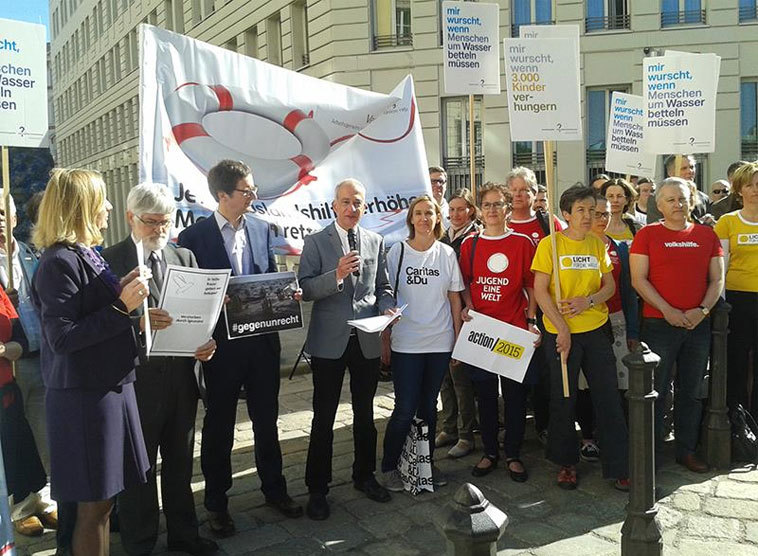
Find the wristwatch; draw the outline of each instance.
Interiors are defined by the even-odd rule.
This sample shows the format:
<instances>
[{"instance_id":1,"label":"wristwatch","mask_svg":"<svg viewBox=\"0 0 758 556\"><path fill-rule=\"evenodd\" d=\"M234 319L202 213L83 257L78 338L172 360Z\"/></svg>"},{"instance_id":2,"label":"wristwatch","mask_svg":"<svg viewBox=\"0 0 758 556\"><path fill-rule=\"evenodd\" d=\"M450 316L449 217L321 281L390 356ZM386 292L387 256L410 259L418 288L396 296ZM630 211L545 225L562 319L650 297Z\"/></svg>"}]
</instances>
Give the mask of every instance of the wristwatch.
<instances>
[{"instance_id":1,"label":"wristwatch","mask_svg":"<svg viewBox=\"0 0 758 556\"><path fill-rule=\"evenodd\" d=\"M710 309L707 307L702 305L698 307L702 312L704 316L708 316L710 312Z\"/></svg>"},{"instance_id":2,"label":"wristwatch","mask_svg":"<svg viewBox=\"0 0 758 556\"><path fill-rule=\"evenodd\" d=\"M528 324L536 325L537 323L537 322L536 318L528 318L526 319Z\"/></svg>"}]
</instances>

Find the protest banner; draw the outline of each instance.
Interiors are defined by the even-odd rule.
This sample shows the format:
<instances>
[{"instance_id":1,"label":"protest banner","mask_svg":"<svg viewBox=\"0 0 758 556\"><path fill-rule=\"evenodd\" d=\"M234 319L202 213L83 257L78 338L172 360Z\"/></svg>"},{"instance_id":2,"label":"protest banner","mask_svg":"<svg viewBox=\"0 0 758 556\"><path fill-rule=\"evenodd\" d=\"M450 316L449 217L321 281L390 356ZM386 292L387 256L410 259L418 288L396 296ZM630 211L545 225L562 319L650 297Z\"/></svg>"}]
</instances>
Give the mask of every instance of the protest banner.
<instances>
[{"instance_id":1,"label":"protest banner","mask_svg":"<svg viewBox=\"0 0 758 556\"><path fill-rule=\"evenodd\" d=\"M692 153L715 152L715 119L716 97L721 58L714 54L690 54L678 52L672 55L643 58L643 74L644 144L646 152L657 154L673 153Z\"/></svg>"},{"instance_id":2,"label":"protest banner","mask_svg":"<svg viewBox=\"0 0 758 556\"><path fill-rule=\"evenodd\" d=\"M237 276L231 277L227 291L230 300L224 307L228 339L233 339L273 332L303 328L303 318L300 302L294 299L293 295L298 288L295 272L280 272L276 273Z\"/></svg>"},{"instance_id":3,"label":"protest banner","mask_svg":"<svg viewBox=\"0 0 758 556\"><path fill-rule=\"evenodd\" d=\"M577 60L580 60L580 31L578 25L519 25L519 37L531 39L546 39L551 38L570 39L574 42L577 55Z\"/></svg>"},{"instance_id":4,"label":"protest banner","mask_svg":"<svg viewBox=\"0 0 758 556\"><path fill-rule=\"evenodd\" d=\"M493 4L445 1L442 5L443 73L446 94L469 94L469 142L468 149L471 190L476 198L475 161L474 94L500 94L499 33L499 5Z\"/></svg>"},{"instance_id":5,"label":"protest banner","mask_svg":"<svg viewBox=\"0 0 758 556\"><path fill-rule=\"evenodd\" d=\"M357 89L298 73L149 25L141 25L140 120L140 180L167 184L174 192L178 207L175 233L214 210L217 204L208 191L206 175L210 168L224 158L238 159L250 165L261 199L253 204L253 211L272 226L275 248L279 253L300 254L304 236L318 230L333 220L332 200L335 184L346 178L355 178L367 186L366 211L360 225L383 235L388 244L406 237L405 212L411 200L422 193L431 194L424 143L411 76L406 77L389 95Z\"/></svg>"},{"instance_id":6,"label":"protest banner","mask_svg":"<svg viewBox=\"0 0 758 556\"><path fill-rule=\"evenodd\" d=\"M531 332L469 309L472 320L464 322L455 345L452 358L522 383L534 351L534 342L538 337Z\"/></svg>"},{"instance_id":7,"label":"protest banner","mask_svg":"<svg viewBox=\"0 0 758 556\"><path fill-rule=\"evenodd\" d=\"M645 151L643 146L645 131L643 100L640 96L614 91L612 95L606 143L606 149L605 170L622 174L655 177L657 156Z\"/></svg>"}]
</instances>

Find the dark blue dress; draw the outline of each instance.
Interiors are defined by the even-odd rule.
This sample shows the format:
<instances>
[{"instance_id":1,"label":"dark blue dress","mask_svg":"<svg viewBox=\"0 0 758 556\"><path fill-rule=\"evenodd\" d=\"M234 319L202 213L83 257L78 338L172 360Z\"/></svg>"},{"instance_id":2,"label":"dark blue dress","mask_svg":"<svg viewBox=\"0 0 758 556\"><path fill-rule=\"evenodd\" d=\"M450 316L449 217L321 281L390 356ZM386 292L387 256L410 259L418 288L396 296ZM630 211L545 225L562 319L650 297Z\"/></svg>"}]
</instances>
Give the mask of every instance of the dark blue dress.
<instances>
[{"instance_id":1,"label":"dark blue dress","mask_svg":"<svg viewBox=\"0 0 758 556\"><path fill-rule=\"evenodd\" d=\"M41 328L41 370L47 391L46 400L48 433L50 448L52 497L59 502L73 502L107 500L134 483L145 482L145 474L149 467L134 393L136 341L130 317L116 309L127 311L118 298L119 282L98 254L84 247L59 244L51 247L43 253L33 280L32 299L40 314Z\"/></svg>"}]
</instances>

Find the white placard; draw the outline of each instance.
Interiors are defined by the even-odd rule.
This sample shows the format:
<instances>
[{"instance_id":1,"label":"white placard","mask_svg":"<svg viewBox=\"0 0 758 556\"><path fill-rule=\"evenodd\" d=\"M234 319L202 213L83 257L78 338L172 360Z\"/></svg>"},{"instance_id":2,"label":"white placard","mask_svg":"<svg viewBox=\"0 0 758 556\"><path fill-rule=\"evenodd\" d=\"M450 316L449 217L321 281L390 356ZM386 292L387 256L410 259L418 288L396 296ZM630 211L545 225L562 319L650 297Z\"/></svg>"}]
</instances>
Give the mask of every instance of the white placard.
<instances>
[{"instance_id":1,"label":"white placard","mask_svg":"<svg viewBox=\"0 0 758 556\"><path fill-rule=\"evenodd\" d=\"M716 98L721 58L713 54L689 54L679 53L674 56L651 57L643 59L643 92L645 120L645 138L644 147L647 152L659 154L672 153L690 153L715 152L715 120Z\"/></svg>"},{"instance_id":2,"label":"white placard","mask_svg":"<svg viewBox=\"0 0 758 556\"><path fill-rule=\"evenodd\" d=\"M616 173L651 177L655 176L657 155L645 152L643 145L645 129L644 120L643 97L614 91L612 95L608 128L606 139L606 152L605 169Z\"/></svg>"},{"instance_id":3,"label":"white placard","mask_svg":"<svg viewBox=\"0 0 758 556\"><path fill-rule=\"evenodd\" d=\"M533 39L540 39L557 38L570 39L575 42L577 56L577 60L580 60L580 34L578 25L521 25L519 28L519 34L520 38Z\"/></svg>"},{"instance_id":4,"label":"white placard","mask_svg":"<svg viewBox=\"0 0 758 556\"><path fill-rule=\"evenodd\" d=\"M582 140L579 76L579 64L574 40L566 38L544 39L504 39L504 49L511 141Z\"/></svg>"},{"instance_id":5,"label":"white placard","mask_svg":"<svg viewBox=\"0 0 758 556\"><path fill-rule=\"evenodd\" d=\"M499 8L497 4L445 1L442 5L443 71L446 94L500 94L499 51Z\"/></svg>"},{"instance_id":6,"label":"white placard","mask_svg":"<svg viewBox=\"0 0 758 556\"><path fill-rule=\"evenodd\" d=\"M0 19L0 145L20 147L47 147L49 142L48 127L48 106L46 44L46 31L44 25L28 23L9 19Z\"/></svg>"},{"instance_id":7,"label":"white placard","mask_svg":"<svg viewBox=\"0 0 758 556\"><path fill-rule=\"evenodd\" d=\"M529 363L534 352L534 342L538 338L535 334L523 329L474 311L468 311L472 317L472 321L464 322L454 348L452 358L522 383L524 379Z\"/></svg>"}]
</instances>

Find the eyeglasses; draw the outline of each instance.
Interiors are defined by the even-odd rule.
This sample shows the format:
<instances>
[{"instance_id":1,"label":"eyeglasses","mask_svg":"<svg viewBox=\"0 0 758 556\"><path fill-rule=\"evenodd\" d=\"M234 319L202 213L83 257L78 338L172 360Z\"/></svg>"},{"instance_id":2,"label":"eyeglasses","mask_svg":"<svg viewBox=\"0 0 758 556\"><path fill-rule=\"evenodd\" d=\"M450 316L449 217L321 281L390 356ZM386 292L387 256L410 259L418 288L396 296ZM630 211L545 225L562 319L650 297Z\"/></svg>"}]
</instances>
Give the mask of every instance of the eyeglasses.
<instances>
[{"instance_id":1,"label":"eyeglasses","mask_svg":"<svg viewBox=\"0 0 758 556\"><path fill-rule=\"evenodd\" d=\"M250 198L254 197L257 193L257 187L253 187L255 188L245 189L236 189L235 187L235 191L239 192L246 198Z\"/></svg>"},{"instance_id":2,"label":"eyeglasses","mask_svg":"<svg viewBox=\"0 0 758 556\"><path fill-rule=\"evenodd\" d=\"M446 180L441 178L437 178L435 179L431 179L431 183L437 183L441 185L444 185L446 182Z\"/></svg>"},{"instance_id":3,"label":"eyeglasses","mask_svg":"<svg viewBox=\"0 0 758 556\"><path fill-rule=\"evenodd\" d=\"M715 194L727 194L729 193L729 189L714 189L711 191Z\"/></svg>"},{"instance_id":4,"label":"eyeglasses","mask_svg":"<svg viewBox=\"0 0 758 556\"><path fill-rule=\"evenodd\" d=\"M492 209L498 210L502 210L505 206L505 202L497 202L492 203L486 202L481 204L481 209L485 211Z\"/></svg>"},{"instance_id":5,"label":"eyeglasses","mask_svg":"<svg viewBox=\"0 0 758 556\"><path fill-rule=\"evenodd\" d=\"M166 219L159 221L150 220L146 220L139 216L135 215L136 218L143 224L151 228L157 229L162 228L170 227L173 222L171 219Z\"/></svg>"},{"instance_id":6,"label":"eyeglasses","mask_svg":"<svg viewBox=\"0 0 758 556\"><path fill-rule=\"evenodd\" d=\"M605 220L609 219L610 215L609 213L605 212L595 212L595 218L601 219L605 219Z\"/></svg>"}]
</instances>

